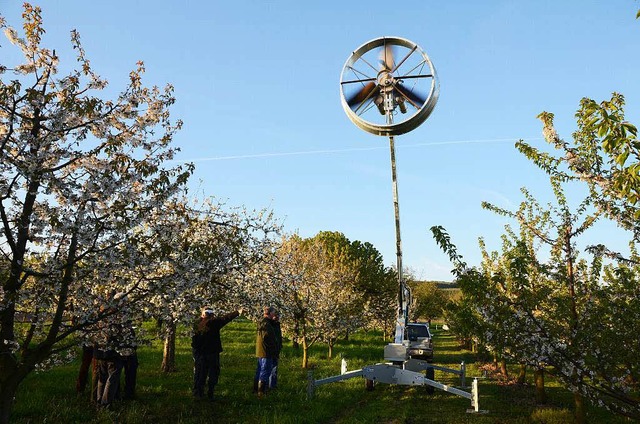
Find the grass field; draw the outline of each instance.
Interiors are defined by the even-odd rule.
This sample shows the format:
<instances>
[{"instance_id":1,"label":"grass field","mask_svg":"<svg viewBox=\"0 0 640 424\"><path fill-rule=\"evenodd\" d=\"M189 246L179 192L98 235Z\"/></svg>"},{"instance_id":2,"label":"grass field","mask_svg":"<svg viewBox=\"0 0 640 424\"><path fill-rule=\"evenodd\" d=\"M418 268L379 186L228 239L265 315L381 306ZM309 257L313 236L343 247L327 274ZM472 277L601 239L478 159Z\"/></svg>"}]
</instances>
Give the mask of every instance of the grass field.
<instances>
[{"instance_id":1,"label":"grass field","mask_svg":"<svg viewBox=\"0 0 640 424\"><path fill-rule=\"evenodd\" d=\"M140 367L138 371L137 399L115 403L110 410L96 410L90 402L88 394L79 396L75 394L76 363L31 375L21 387L11 422L22 423L277 423L561 423L571 422L572 395L548 379L547 391L549 403L543 406L535 405L532 382L524 386L502 383L496 379L484 378L480 380L480 408L489 412L485 414L467 414L470 402L466 399L436 390L435 394L428 395L425 388L378 384L372 392L364 391L364 379L358 378L317 387L314 399L307 401L307 370L301 368L301 354L285 342L280 362L279 388L260 400L252 392L252 381L255 368L254 348L255 324L245 320L235 320L222 330L224 351L222 355L222 372L215 402L193 400L190 393L193 369L188 339L179 339L177 350L177 372L165 375L159 371L162 357L162 347L160 341L139 350ZM328 360L326 346L320 345L311 350L310 359L315 379L340 374L340 353L348 360L349 371L382 361L383 342L379 333L359 333L336 345L334 359ZM457 369L461 361L465 361L469 378L483 375L472 353L458 348L452 337L446 333L435 331L436 364ZM589 408L588 419L590 423L629 423L626 419L615 417L600 409ZM436 380L452 385L459 385L459 377L436 371Z\"/></svg>"}]
</instances>

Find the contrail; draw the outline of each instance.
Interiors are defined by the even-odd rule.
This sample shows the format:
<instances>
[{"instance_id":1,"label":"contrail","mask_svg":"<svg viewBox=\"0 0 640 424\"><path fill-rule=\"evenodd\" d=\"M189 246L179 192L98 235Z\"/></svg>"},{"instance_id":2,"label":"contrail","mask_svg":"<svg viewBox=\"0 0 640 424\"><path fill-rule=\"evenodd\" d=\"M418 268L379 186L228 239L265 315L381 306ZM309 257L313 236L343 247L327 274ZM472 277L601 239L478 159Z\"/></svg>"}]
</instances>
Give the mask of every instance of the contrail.
<instances>
[{"instance_id":1,"label":"contrail","mask_svg":"<svg viewBox=\"0 0 640 424\"><path fill-rule=\"evenodd\" d=\"M379 146L375 147L349 148L343 149L321 150L315 150L291 152L286 152L264 153L245 155L222 156L199 158L183 160L171 160L171 162L178 162L182 163L193 162L218 161L229 160L247 159L273 157L277 157L305 155L329 154L362 151L368 151L388 149L388 146ZM532 141L544 139L541 137L528 137L526 138L512 138L490 139L466 140L448 141L410 144L406 145L396 145L397 148L418 147L447 145L462 144L475 144L505 142L514 142L518 140Z\"/></svg>"}]
</instances>

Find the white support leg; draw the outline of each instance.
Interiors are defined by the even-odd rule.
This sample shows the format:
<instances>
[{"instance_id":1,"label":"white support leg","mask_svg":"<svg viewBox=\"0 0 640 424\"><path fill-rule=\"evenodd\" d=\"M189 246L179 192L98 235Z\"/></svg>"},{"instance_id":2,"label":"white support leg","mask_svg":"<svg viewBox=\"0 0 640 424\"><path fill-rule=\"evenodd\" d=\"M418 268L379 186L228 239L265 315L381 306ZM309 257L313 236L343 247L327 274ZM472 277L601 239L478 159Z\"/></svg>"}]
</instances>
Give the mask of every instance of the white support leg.
<instances>
[{"instance_id":1,"label":"white support leg","mask_svg":"<svg viewBox=\"0 0 640 424\"><path fill-rule=\"evenodd\" d=\"M475 377L472 383L472 408L473 406L475 413L479 412L479 402L478 383L478 379L476 378Z\"/></svg>"}]
</instances>

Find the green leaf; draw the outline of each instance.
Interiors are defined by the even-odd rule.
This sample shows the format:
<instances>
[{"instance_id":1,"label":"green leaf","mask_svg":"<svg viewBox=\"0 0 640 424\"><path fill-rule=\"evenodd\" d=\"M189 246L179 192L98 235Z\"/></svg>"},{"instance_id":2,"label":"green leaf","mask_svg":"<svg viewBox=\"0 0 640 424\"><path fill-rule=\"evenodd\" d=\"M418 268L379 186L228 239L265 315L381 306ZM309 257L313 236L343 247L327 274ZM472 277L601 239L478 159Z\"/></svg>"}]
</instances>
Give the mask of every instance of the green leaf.
<instances>
[{"instance_id":1,"label":"green leaf","mask_svg":"<svg viewBox=\"0 0 640 424\"><path fill-rule=\"evenodd\" d=\"M599 117L595 116L597 117L590 118L592 119L587 120L586 125L587 127L591 127L595 125L598 122L599 118Z\"/></svg>"},{"instance_id":2,"label":"green leaf","mask_svg":"<svg viewBox=\"0 0 640 424\"><path fill-rule=\"evenodd\" d=\"M629 153L627 150L616 157L616 161L619 165L623 166L626 161L628 157Z\"/></svg>"},{"instance_id":3,"label":"green leaf","mask_svg":"<svg viewBox=\"0 0 640 424\"><path fill-rule=\"evenodd\" d=\"M635 136L637 136L637 129L634 125L629 123L630 122L624 122L620 125L627 131Z\"/></svg>"},{"instance_id":4,"label":"green leaf","mask_svg":"<svg viewBox=\"0 0 640 424\"><path fill-rule=\"evenodd\" d=\"M601 138L605 136L608 130L608 128L604 125L603 124L598 127L598 133L597 131L598 137L600 137Z\"/></svg>"}]
</instances>

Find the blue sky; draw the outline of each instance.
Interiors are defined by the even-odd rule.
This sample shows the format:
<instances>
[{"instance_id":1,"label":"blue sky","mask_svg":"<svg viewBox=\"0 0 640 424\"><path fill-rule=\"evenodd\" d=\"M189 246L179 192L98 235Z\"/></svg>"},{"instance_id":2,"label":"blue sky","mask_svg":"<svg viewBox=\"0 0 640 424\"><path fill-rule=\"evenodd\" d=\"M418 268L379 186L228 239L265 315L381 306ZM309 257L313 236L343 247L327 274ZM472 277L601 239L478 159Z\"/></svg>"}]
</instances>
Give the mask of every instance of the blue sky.
<instances>
[{"instance_id":1,"label":"blue sky","mask_svg":"<svg viewBox=\"0 0 640 424\"><path fill-rule=\"evenodd\" d=\"M575 128L574 113L582 96L603 101L615 90L627 96L627 119L639 125L640 22L635 19L638 1L464 1L380 2L224 1L42 0L41 5L46 29L45 44L70 60L69 30L76 28L95 70L110 81L112 90L121 89L138 59L146 62L146 85L173 83L177 101L171 113L186 124L174 141L183 149L178 159L195 161L196 170L191 190L254 209L271 208L287 230L308 237L322 230L341 231L352 240L369 241L383 253L387 265L395 264L395 242L388 141L360 130L350 122L340 106L339 76L350 53L366 41L383 36L400 36L416 43L431 57L440 78L440 100L428 120L416 130L396 138L404 265L422 279L451 280L450 265L427 231L432 225L443 225L470 264L479 263L478 238L484 236L490 249L499 249L499 238L506 220L480 208L483 200L507 208L516 208L522 199L519 189L525 185L539 199L551 199L547 177L513 148L515 140L524 139L536 146L545 147L537 114L544 110L555 113L558 132L567 140ZM607 225L590 236L622 250L627 239ZM22 1L0 0L0 11L10 24L19 27ZM9 54L6 41L1 43L3 56Z\"/></svg>"}]
</instances>

